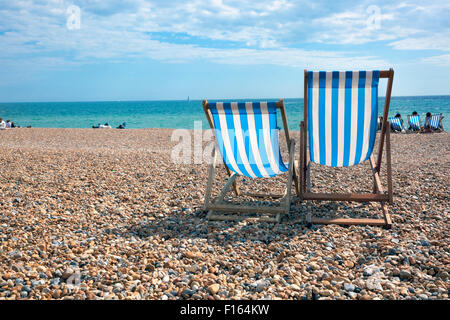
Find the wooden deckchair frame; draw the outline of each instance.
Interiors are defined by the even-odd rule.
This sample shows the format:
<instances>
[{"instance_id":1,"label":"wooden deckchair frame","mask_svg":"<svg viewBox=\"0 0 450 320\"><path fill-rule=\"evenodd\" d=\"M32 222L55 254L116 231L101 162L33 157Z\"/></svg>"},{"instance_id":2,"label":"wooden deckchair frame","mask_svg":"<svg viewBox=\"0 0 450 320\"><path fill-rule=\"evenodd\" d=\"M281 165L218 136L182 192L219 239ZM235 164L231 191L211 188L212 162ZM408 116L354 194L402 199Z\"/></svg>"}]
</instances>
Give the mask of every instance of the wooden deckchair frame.
<instances>
[{"instance_id":1,"label":"wooden deckchair frame","mask_svg":"<svg viewBox=\"0 0 450 320\"><path fill-rule=\"evenodd\" d=\"M383 219L369 219L331 218L329 219L312 217L310 211L307 215L307 223L312 224L367 225L383 226L389 229L392 225L392 221L385 203L393 204L391 159L390 124L388 117L391 95L394 73L392 68L388 70L380 71L380 78L387 78L388 82L386 92L384 109L381 132L379 141L378 154L375 162L373 153L369 159L374 184L372 193L361 194L355 193L344 194L330 193L312 193L310 187L310 167L307 135L308 135L307 125L308 103L308 92L307 88L308 80L308 71L304 70L304 120L300 125L300 170L299 174L300 182L300 193L299 200L328 201L334 201L379 202L383 213ZM380 171L384 146L386 142L387 191L385 192L380 180Z\"/></svg>"},{"instance_id":2,"label":"wooden deckchair frame","mask_svg":"<svg viewBox=\"0 0 450 320\"><path fill-rule=\"evenodd\" d=\"M280 222L282 214L288 214L291 206L291 193L292 183L294 179L295 190L298 196L300 191L296 167L298 166L294 160L295 150L295 140L290 136L284 102L285 101L281 100L275 103L278 110L280 109L287 145L289 152L289 161L288 180L284 194L263 194L247 193L246 196L264 198L271 198L273 199L282 198L280 205L276 206L270 206L257 205L259 206L229 204L225 203L224 197L233 185L235 195L239 196L240 194L236 179L238 175L230 170L223 161L229 177L219 194L215 199L211 199L212 186L215 174L215 169L217 162L217 144L213 150L213 160L210 166L203 210L207 212L207 220L241 220L246 219L239 214L241 213L264 213L275 217L259 217L259 221ZM214 129L214 124L209 104L207 100L203 100L203 108L211 129ZM239 213L236 215L224 215L218 214L215 212Z\"/></svg>"}]
</instances>

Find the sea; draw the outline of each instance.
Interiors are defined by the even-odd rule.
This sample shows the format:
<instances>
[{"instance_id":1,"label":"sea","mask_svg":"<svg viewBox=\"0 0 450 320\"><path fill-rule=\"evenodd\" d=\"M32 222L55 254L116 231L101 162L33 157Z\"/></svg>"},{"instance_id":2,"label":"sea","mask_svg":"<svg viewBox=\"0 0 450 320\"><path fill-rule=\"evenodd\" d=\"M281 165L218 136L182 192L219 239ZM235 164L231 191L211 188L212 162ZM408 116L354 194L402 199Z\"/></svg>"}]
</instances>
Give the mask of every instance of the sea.
<instances>
[{"instance_id":1,"label":"sea","mask_svg":"<svg viewBox=\"0 0 450 320\"><path fill-rule=\"evenodd\" d=\"M0 117L4 120L11 120L17 125L23 127L30 126L40 128L91 128L95 125L108 123L113 129L124 122L127 129L148 128L162 128L193 129L196 122L196 128L200 125L199 120L203 129L209 128L202 106L201 100L178 100L176 101L106 101L84 102L40 102L0 103ZM418 112L423 123L427 111L433 114L440 113L444 115L443 124L445 131L450 130L450 96L415 96L411 97L391 97L390 116L400 113L407 126L407 115L414 111ZM303 119L303 99L294 99L284 99L285 103L290 130L299 130L299 124ZM277 99L266 99L219 100L223 101L236 101L240 102L253 101L277 101ZM383 114L384 98L379 98L379 115ZM278 125L282 127L281 118Z\"/></svg>"}]
</instances>

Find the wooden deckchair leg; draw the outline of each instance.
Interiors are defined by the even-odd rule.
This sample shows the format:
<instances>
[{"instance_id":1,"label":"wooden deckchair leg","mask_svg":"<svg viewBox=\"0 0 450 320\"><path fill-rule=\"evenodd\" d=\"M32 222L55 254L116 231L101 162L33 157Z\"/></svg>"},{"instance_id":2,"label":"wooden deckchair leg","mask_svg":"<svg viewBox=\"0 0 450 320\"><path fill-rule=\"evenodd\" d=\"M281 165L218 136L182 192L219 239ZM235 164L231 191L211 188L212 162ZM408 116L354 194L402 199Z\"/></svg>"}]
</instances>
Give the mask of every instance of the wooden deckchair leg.
<instances>
[{"instance_id":1,"label":"wooden deckchair leg","mask_svg":"<svg viewBox=\"0 0 450 320\"><path fill-rule=\"evenodd\" d=\"M218 196L215 202L215 203L219 203L223 202L223 200L226 194L229 190L232 184L234 184L235 181L237 177L237 175L238 174L234 173L228 179L226 183Z\"/></svg>"},{"instance_id":2,"label":"wooden deckchair leg","mask_svg":"<svg viewBox=\"0 0 450 320\"><path fill-rule=\"evenodd\" d=\"M239 196L240 194L239 188L238 187L237 182L235 179L233 183L233 187L234 193L237 195L235 196ZM226 170L229 177L231 177L233 174L233 172L225 165Z\"/></svg>"},{"instance_id":3,"label":"wooden deckchair leg","mask_svg":"<svg viewBox=\"0 0 450 320\"><path fill-rule=\"evenodd\" d=\"M387 173L387 184L389 200L389 204L393 205L393 198L392 181L392 177L391 158L391 151L390 136L390 132L387 132L386 137L386 153Z\"/></svg>"},{"instance_id":4,"label":"wooden deckchair leg","mask_svg":"<svg viewBox=\"0 0 450 320\"><path fill-rule=\"evenodd\" d=\"M280 107L280 111L283 124L286 141L289 152L291 152L291 142L296 140L290 138L289 126L288 125L284 102L282 99L277 103ZM299 195L300 191L299 186L299 182L296 170L295 169L297 166L294 161L293 159L291 164L290 165L294 166L293 177L295 185L296 194ZM295 153L295 148L294 151Z\"/></svg>"},{"instance_id":5,"label":"wooden deckchair leg","mask_svg":"<svg viewBox=\"0 0 450 320\"><path fill-rule=\"evenodd\" d=\"M217 152L215 147L214 146L213 153L213 160L210 166L208 179L206 191L205 195L204 206L204 210L206 210L206 207L210 204L211 196L212 184L214 179L216 162L217 156Z\"/></svg>"},{"instance_id":6,"label":"wooden deckchair leg","mask_svg":"<svg viewBox=\"0 0 450 320\"><path fill-rule=\"evenodd\" d=\"M304 149L304 155L303 153L304 159L304 192L310 192L309 183L309 155L307 138L307 134L306 127L304 127L304 132L303 136L304 142L303 141Z\"/></svg>"},{"instance_id":7,"label":"wooden deckchair leg","mask_svg":"<svg viewBox=\"0 0 450 320\"><path fill-rule=\"evenodd\" d=\"M216 197L215 204L217 204L222 203L224 198L226 194L229 190L232 184L234 183L237 176L236 172L235 174L234 172L228 179L217 198ZM213 214L213 210L209 210L206 217L209 220L218 220L216 215Z\"/></svg>"},{"instance_id":8,"label":"wooden deckchair leg","mask_svg":"<svg viewBox=\"0 0 450 320\"><path fill-rule=\"evenodd\" d=\"M386 206L382 201L381 204L381 209L382 209L385 222L384 228L385 227L387 229L391 229L392 225L392 221L388 210Z\"/></svg>"},{"instance_id":9,"label":"wooden deckchair leg","mask_svg":"<svg viewBox=\"0 0 450 320\"><path fill-rule=\"evenodd\" d=\"M291 138L290 147L290 162L289 173L286 191L285 204L285 215L289 214L291 202L291 190L292 186L293 174L295 170L294 165L294 160L295 144L295 140Z\"/></svg>"},{"instance_id":10,"label":"wooden deckchair leg","mask_svg":"<svg viewBox=\"0 0 450 320\"><path fill-rule=\"evenodd\" d=\"M302 120L301 124L300 147L300 169L299 167L300 175L300 185L301 195L300 199L302 202L303 198L303 194L307 192L308 191L309 193L309 171L308 173L309 167L308 158L307 143L305 123Z\"/></svg>"},{"instance_id":11,"label":"wooden deckchair leg","mask_svg":"<svg viewBox=\"0 0 450 320\"><path fill-rule=\"evenodd\" d=\"M207 206L210 205L211 200L211 196L212 186L214 180L216 163L217 159L217 151L215 146L213 152L213 160L210 166L208 179L203 210L206 210ZM236 173L232 173L227 182L221 191L216 201L217 202L222 201L225 195L228 191L231 185L235 185ZM209 210L206 217L208 220L214 217L212 210Z\"/></svg>"},{"instance_id":12,"label":"wooden deckchair leg","mask_svg":"<svg viewBox=\"0 0 450 320\"><path fill-rule=\"evenodd\" d=\"M310 173L311 169L310 167L310 163L308 163L306 167L306 190L309 194L311 192L311 188Z\"/></svg>"},{"instance_id":13,"label":"wooden deckchair leg","mask_svg":"<svg viewBox=\"0 0 450 320\"><path fill-rule=\"evenodd\" d=\"M373 180L373 192L375 195L378 191L376 178L377 178L375 173L377 173L379 179L379 175L380 175L376 167L376 166L373 154L372 154L369 159L369 164L370 162L372 172Z\"/></svg>"},{"instance_id":14,"label":"wooden deckchair leg","mask_svg":"<svg viewBox=\"0 0 450 320\"><path fill-rule=\"evenodd\" d=\"M299 177L297 171L299 165L298 162L299 161L293 160L294 169L293 172L293 177L295 189L297 196L300 196L300 184Z\"/></svg>"},{"instance_id":15,"label":"wooden deckchair leg","mask_svg":"<svg viewBox=\"0 0 450 320\"><path fill-rule=\"evenodd\" d=\"M299 160L300 158L299 173L300 187L299 200L303 202L303 197L304 189L303 191L304 178L303 178L305 173L304 168L304 158L303 154L304 150L302 149L304 148L303 137L304 123L303 120L300 124L300 150L299 154L300 154Z\"/></svg>"},{"instance_id":16,"label":"wooden deckchair leg","mask_svg":"<svg viewBox=\"0 0 450 320\"><path fill-rule=\"evenodd\" d=\"M375 188L376 193L383 194L384 194L384 190L381 184L381 182L379 174L376 169L376 166L375 161L373 155L371 155L370 159L369 157L369 162L371 166L374 182ZM386 206L384 202L380 202L382 212L384 217L385 223L384 227L388 229L390 229L392 225L392 221L391 220L388 209ZM386 157L390 157L390 146L388 142L386 144ZM389 134L387 134L386 137L389 137Z\"/></svg>"},{"instance_id":17,"label":"wooden deckchair leg","mask_svg":"<svg viewBox=\"0 0 450 320\"><path fill-rule=\"evenodd\" d=\"M388 123L387 119L389 111L391 95L393 82L394 72L395 71L391 68L389 71L388 82L386 90L385 103L384 109L382 126L381 130L379 146L378 151L378 155L376 163L376 167L378 172L380 172L383 150L384 138L386 134L387 131L390 131L390 123Z\"/></svg>"}]
</instances>

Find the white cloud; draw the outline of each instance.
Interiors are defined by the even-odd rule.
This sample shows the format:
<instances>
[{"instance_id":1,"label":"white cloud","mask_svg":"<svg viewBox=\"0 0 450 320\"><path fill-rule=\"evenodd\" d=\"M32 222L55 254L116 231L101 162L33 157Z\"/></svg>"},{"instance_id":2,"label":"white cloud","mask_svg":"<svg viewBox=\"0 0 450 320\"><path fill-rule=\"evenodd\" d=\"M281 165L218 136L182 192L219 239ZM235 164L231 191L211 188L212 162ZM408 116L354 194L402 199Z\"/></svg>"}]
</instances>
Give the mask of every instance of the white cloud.
<instances>
[{"instance_id":1,"label":"white cloud","mask_svg":"<svg viewBox=\"0 0 450 320\"><path fill-rule=\"evenodd\" d=\"M393 42L388 44L399 50L435 50L450 51L450 28L443 31L445 32L440 32L424 35L414 38L407 38Z\"/></svg>"},{"instance_id":2,"label":"white cloud","mask_svg":"<svg viewBox=\"0 0 450 320\"><path fill-rule=\"evenodd\" d=\"M450 4L445 1L436 1L430 0L425 4L420 2L414 3L414 1L395 3L391 1L379 1L379 5L363 4L356 5L352 3L346 10L319 17L312 20L313 30L308 41L332 44L362 44L380 41L394 41L394 49L415 49L408 43L412 43L415 38L419 41L425 33L432 38L435 33L443 29L448 31L450 10ZM434 46L439 49L439 44Z\"/></svg>"},{"instance_id":3,"label":"white cloud","mask_svg":"<svg viewBox=\"0 0 450 320\"><path fill-rule=\"evenodd\" d=\"M443 55L433 56L421 59L421 62L425 63L432 64L439 66L450 66L450 54L445 54Z\"/></svg>"},{"instance_id":4,"label":"white cloud","mask_svg":"<svg viewBox=\"0 0 450 320\"><path fill-rule=\"evenodd\" d=\"M392 22L396 20L396 13L387 9L376 6L366 6L360 5L349 10L314 19L312 22L317 31L313 32L309 40L313 42L340 44L362 44L377 41L392 40L419 32L419 29L399 25L391 26Z\"/></svg>"},{"instance_id":5,"label":"white cloud","mask_svg":"<svg viewBox=\"0 0 450 320\"><path fill-rule=\"evenodd\" d=\"M4 8L0 13L4 23L0 28L7 30L0 37L4 50L0 51L0 58L25 60L34 54L34 61L41 61L36 67L45 66L45 61L60 61L62 57L71 63L87 63L96 59L116 60L143 57L172 62L207 59L213 62L239 64L271 64L301 67L310 66L351 64L355 59L363 65L373 65L382 61L374 57L355 58L358 54L346 52L337 53L289 48L280 43L277 38L285 32L283 23L273 19L260 18L268 15L288 13L293 4L286 1L262 1L255 5L250 1L240 2L236 1L226 2L219 0L208 2L198 0L187 3L176 1L169 6L151 2L137 1L117 2L85 1L74 2L81 6L81 30L67 30L66 25L66 8L72 3L67 1L55 1L47 3L20 2L13 8ZM189 36L207 39L212 42L216 40L236 42L238 47L220 48L204 45L172 43L151 39L154 32L168 32L183 33ZM18 18L16 12L23 12Z\"/></svg>"},{"instance_id":6,"label":"white cloud","mask_svg":"<svg viewBox=\"0 0 450 320\"><path fill-rule=\"evenodd\" d=\"M431 27L416 17L428 16L448 10L448 5L439 6L439 2L435 1L421 6L400 3L396 6L387 1L380 5L381 30L367 29L368 5L354 6L351 1L336 2L316 1L263 0L259 1L241 0L196 0L188 1L100 0L0 1L0 66L7 61L25 62L36 61L35 68L61 66L65 60L67 65L93 62L99 59L118 61L133 58L148 58L171 62L206 60L222 63L245 64L273 64L277 65L314 68L347 68L388 66L386 59L348 49L350 45L379 41L390 41L394 49L417 49L420 44L425 48L448 50L448 31L434 42L422 35ZM81 30L70 30L66 29L67 7L73 4L81 7ZM162 33L174 33L183 35L187 40L181 43L169 38L164 40L155 36ZM330 51L325 49L327 44L346 44L345 52L340 50ZM410 26L414 17L421 22ZM310 49L300 49L305 43ZM319 43L321 50L317 50L315 43Z\"/></svg>"}]
</instances>

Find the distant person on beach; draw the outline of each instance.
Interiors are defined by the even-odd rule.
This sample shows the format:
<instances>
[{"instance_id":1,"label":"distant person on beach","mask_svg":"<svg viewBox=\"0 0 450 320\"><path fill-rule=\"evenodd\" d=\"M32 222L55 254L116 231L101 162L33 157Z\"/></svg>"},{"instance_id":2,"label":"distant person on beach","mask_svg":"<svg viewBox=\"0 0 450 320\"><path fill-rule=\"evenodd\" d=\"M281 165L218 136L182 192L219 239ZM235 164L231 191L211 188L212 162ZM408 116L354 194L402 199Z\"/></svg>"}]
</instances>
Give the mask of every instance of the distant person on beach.
<instances>
[{"instance_id":1,"label":"distant person on beach","mask_svg":"<svg viewBox=\"0 0 450 320\"><path fill-rule=\"evenodd\" d=\"M117 129L125 129L126 127L126 123L124 122L118 126Z\"/></svg>"},{"instance_id":2,"label":"distant person on beach","mask_svg":"<svg viewBox=\"0 0 450 320\"><path fill-rule=\"evenodd\" d=\"M108 129L112 127L107 123L103 124L105 125L99 125L98 129L99 128L106 129L108 128Z\"/></svg>"},{"instance_id":3,"label":"distant person on beach","mask_svg":"<svg viewBox=\"0 0 450 320\"><path fill-rule=\"evenodd\" d=\"M2 120L4 119L0 118L0 130L2 130L6 129L6 123Z\"/></svg>"},{"instance_id":4,"label":"distant person on beach","mask_svg":"<svg viewBox=\"0 0 450 320\"><path fill-rule=\"evenodd\" d=\"M6 125L5 123L6 128L11 128L11 121L10 120L6 120Z\"/></svg>"},{"instance_id":5,"label":"distant person on beach","mask_svg":"<svg viewBox=\"0 0 450 320\"><path fill-rule=\"evenodd\" d=\"M383 116L379 116L378 118L377 125L377 130L381 130L382 128Z\"/></svg>"}]
</instances>

